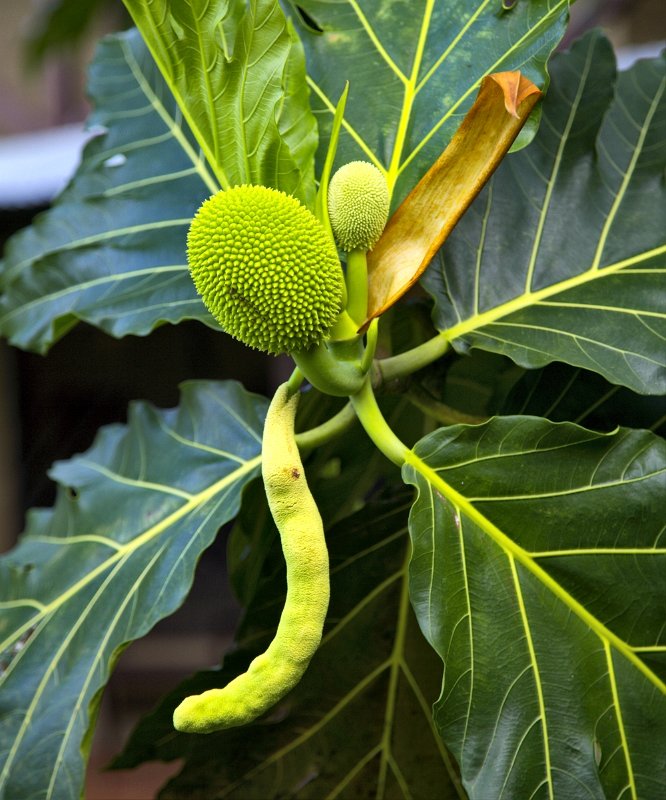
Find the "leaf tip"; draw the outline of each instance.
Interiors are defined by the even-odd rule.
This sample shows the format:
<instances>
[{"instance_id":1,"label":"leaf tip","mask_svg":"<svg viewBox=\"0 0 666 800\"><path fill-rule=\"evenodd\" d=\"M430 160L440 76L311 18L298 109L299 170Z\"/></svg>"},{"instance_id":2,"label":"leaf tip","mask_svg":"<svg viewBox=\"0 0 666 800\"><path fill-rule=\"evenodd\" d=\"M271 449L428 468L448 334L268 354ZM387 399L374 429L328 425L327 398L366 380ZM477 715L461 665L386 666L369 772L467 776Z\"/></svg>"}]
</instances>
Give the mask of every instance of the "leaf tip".
<instances>
[{"instance_id":1,"label":"leaf tip","mask_svg":"<svg viewBox=\"0 0 666 800\"><path fill-rule=\"evenodd\" d=\"M527 78L519 71L507 71L490 74L488 77L494 81L500 88L503 92L505 109L512 116L517 119L521 117L518 112L519 107L523 101L533 94L541 95L541 91L532 81Z\"/></svg>"}]
</instances>

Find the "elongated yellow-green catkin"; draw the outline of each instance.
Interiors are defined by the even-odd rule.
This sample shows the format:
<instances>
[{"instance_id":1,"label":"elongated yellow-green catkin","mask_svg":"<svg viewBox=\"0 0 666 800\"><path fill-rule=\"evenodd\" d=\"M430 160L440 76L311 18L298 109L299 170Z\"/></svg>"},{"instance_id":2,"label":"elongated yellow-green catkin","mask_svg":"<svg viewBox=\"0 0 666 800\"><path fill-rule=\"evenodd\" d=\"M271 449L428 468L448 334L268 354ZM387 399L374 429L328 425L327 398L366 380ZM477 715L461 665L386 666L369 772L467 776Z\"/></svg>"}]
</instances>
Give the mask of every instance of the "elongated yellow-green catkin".
<instances>
[{"instance_id":1,"label":"elongated yellow-green catkin","mask_svg":"<svg viewBox=\"0 0 666 800\"><path fill-rule=\"evenodd\" d=\"M328 555L321 517L307 485L301 460L294 436L294 422L298 400L298 393L289 399L286 383L277 389L265 421L263 440L262 472L269 505L280 534L287 568L287 597L275 637L265 652L255 658L246 672L233 680L224 688L211 690L186 698L174 711L174 727L183 732L206 733L249 723L270 709L298 683L320 643L329 599L329 572Z\"/></svg>"}]
</instances>

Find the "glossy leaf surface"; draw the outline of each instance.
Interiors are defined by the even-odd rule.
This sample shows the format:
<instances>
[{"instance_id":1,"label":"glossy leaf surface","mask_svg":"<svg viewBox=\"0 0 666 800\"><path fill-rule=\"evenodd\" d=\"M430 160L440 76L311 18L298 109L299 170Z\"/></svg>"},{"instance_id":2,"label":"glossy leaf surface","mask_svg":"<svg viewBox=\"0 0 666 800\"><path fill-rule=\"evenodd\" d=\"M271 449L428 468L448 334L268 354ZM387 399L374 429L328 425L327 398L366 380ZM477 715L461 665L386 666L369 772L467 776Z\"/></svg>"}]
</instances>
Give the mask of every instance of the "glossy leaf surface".
<instances>
[{"instance_id":1,"label":"glossy leaf surface","mask_svg":"<svg viewBox=\"0 0 666 800\"><path fill-rule=\"evenodd\" d=\"M666 398L659 396L639 395L621 386L610 384L597 374L559 363L553 363L540 370L529 370L517 383L501 406L503 414L526 414L542 416L554 421L569 421L603 432L610 432L619 425L650 430L666 438Z\"/></svg>"},{"instance_id":2,"label":"glossy leaf surface","mask_svg":"<svg viewBox=\"0 0 666 800\"><path fill-rule=\"evenodd\" d=\"M385 171L396 206L441 153L474 100L483 77L494 72L518 70L541 88L546 82L545 62L564 32L568 6L567 0L531 0L519 3L504 13L496 0L417 0L408 3L403 0L343 0L333 3L322 0L301 0L289 4L305 47L313 107L319 123L322 142L326 142L335 106L348 79L350 88L337 158L338 165L357 159L369 160ZM305 21L295 8L300 8L308 15ZM324 146L319 150L322 163L326 152Z\"/></svg>"},{"instance_id":3,"label":"glossy leaf surface","mask_svg":"<svg viewBox=\"0 0 666 800\"><path fill-rule=\"evenodd\" d=\"M144 335L159 324L193 318L217 326L196 293L187 269L185 243L190 220L201 202L219 188L176 104L136 30L105 39L99 46L90 70L89 89L96 110L89 121L94 131L106 131L87 144L79 171L52 209L39 216L33 225L12 238L6 248L1 279L3 294L0 306L0 332L18 347L44 352L79 320L88 322L119 338L130 333Z\"/></svg>"},{"instance_id":4,"label":"glossy leaf surface","mask_svg":"<svg viewBox=\"0 0 666 800\"><path fill-rule=\"evenodd\" d=\"M222 187L251 183L280 189L311 205L314 201L314 154L317 144L316 122L309 108L302 46L276 0L124 0L189 125Z\"/></svg>"},{"instance_id":5,"label":"glossy leaf surface","mask_svg":"<svg viewBox=\"0 0 666 800\"><path fill-rule=\"evenodd\" d=\"M160 708L141 723L114 767L127 768L143 760L185 757L185 768L161 791L162 800L208 800L215 797L253 799L284 796L304 798L343 797L411 798L417 800L464 798L452 762L433 728L431 709L439 684L439 661L420 633L409 604L407 566L409 543L406 533L408 498L400 491L393 499L371 502L368 507L333 527L327 534L331 559L331 601L323 641L300 684L271 712L247 727L201 737L172 734L171 717L173 707L187 694L225 684L269 643L283 604L285 578L281 555L274 546L239 635L239 649L227 656L222 671L201 673L165 699Z\"/></svg>"},{"instance_id":6,"label":"glossy leaf surface","mask_svg":"<svg viewBox=\"0 0 666 800\"><path fill-rule=\"evenodd\" d=\"M458 761L469 798L510 797L555 798L657 798L666 793L666 637L666 553L663 523L666 510L666 443L649 432L625 430L607 435L531 417L505 417L474 427L457 426L431 434L418 443L402 474L419 492L409 521L414 550L410 570L412 600L423 631L444 662L442 692L434 708L437 727Z\"/></svg>"},{"instance_id":7,"label":"glossy leaf surface","mask_svg":"<svg viewBox=\"0 0 666 800\"><path fill-rule=\"evenodd\" d=\"M533 368L557 360L598 372L608 380L642 393L666 392L666 305L664 222L666 218L666 190L662 179L666 163L666 58L641 61L616 77L613 53L606 39L594 32L551 61L552 84L543 104L543 122L531 147L506 159L460 223L424 277L424 284L436 299L436 326L460 350L478 346L507 355L523 366Z\"/></svg>"},{"instance_id":8,"label":"glossy leaf surface","mask_svg":"<svg viewBox=\"0 0 666 800\"><path fill-rule=\"evenodd\" d=\"M191 584L197 560L222 525L237 514L242 487L258 473L265 400L246 392L237 383L185 383L179 408L162 411L138 402L131 409L128 425L104 427L89 452L54 466L51 475L60 484L54 509L31 511L26 531L17 548L0 560L0 799L34 797L71 799L81 796L90 729L96 717L100 693L121 650L181 604Z\"/></svg>"}]
</instances>

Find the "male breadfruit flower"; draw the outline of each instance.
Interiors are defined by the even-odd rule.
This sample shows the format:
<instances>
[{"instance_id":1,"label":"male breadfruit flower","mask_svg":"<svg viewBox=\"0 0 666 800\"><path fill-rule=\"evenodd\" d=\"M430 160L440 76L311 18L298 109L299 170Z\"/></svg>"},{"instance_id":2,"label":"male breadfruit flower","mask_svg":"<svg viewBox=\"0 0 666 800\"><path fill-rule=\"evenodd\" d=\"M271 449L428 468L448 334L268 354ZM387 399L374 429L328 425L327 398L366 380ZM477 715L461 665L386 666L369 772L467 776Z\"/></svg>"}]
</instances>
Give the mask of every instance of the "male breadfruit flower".
<instances>
[{"instance_id":1,"label":"male breadfruit flower","mask_svg":"<svg viewBox=\"0 0 666 800\"><path fill-rule=\"evenodd\" d=\"M318 219L295 198L270 188L246 185L219 192L203 203L192 221L187 238L188 263L195 286L207 307L226 332L251 347L274 354L305 350L321 342L341 311L343 292L343 276L335 247Z\"/></svg>"},{"instance_id":2,"label":"male breadfruit flower","mask_svg":"<svg viewBox=\"0 0 666 800\"><path fill-rule=\"evenodd\" d=\"M347 252L355 250L368 251L375 245L385 227L388 216L390 204L389 190L384 175L371 163L360 161L354 161L343 166L336 172L331 180L328 191L328 209L331 226L336 240L341 249Z\"/></svg>"}]
</instances>

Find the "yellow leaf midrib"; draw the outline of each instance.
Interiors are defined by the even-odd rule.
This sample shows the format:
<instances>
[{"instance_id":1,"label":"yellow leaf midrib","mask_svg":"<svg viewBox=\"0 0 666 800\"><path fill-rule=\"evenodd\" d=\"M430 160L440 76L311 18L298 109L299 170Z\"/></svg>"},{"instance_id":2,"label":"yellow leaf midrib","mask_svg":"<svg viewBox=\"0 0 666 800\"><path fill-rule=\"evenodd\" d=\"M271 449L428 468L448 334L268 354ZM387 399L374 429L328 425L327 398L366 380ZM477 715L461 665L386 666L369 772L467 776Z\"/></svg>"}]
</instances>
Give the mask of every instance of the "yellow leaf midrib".
<instances>
[{"instance_id":1,"label":"yellow leaf midrib","mask_svg":"<svg viewBox=\"0 0 666 800\"><path fill-rule=\"evenodd\" d=\"M542 567L535 560L533 555L520 546L486 517L464 496L447 483L435 469L431 467L412 451L408 451L405 461L444 497L469 518L506 553L522 566L547 588L603 641L606 641L626 658L662 693L666 695L666 684L637 656L632 647L611 631L566 590Z\"/></svg>"},{"instance_id":2,"label":"yellow leaf midrib","mask_svg":"<svg viewBox=\"0 0 666 800\"><path fill-rule=\"evenodd\" d=\"M27 631L34 627L43 618L56 611L96 578L118 562L135 552L183 518L192 511L203 505L229 486L261 464L261 455L258 455L202 491L196 494L159 522L149 528L141 534L121 545L106 559L47 604L43 604L39 612L10 634L0 645L0 652L4 652L9 647Z\"/></svg>"},{"instance_id":3,"label":"yellow leaf midrib","mask_svg":"<svg viewBox=\"0 0 666 800\"><path fill-rule=\"evenodd\" d=\"M211 184L210 176L205 179L207 184L213 193L221 188L228 188L230 184L226 174L216 157L215 151L210 146L205 132L192 116L183 96L174 81L170 65L165 62L153 36L147 31L142 31L142 37L176 101L179 109L195 136L199 145L205 154L208 162L220 185ZM123 43L126 60L144 94L154 106L159 115L165 120L167 124L188 154L193 153L192 149L183 134L179 127L175 126L148 86L139 67L125 43ZM157 28L155 21L151 20L153 24ZM197 162L192 160L196 167Z\"/></svg>"},{"instance_id":4,"label":"yellow leaf midrib","mask_svg":"<svg viewBox=\"0 0 666 800\"><path fill-rule=\"evenodd\" d=\"M392 195L399 173L404 146L411 117L411 112L416 96L416 89L427 38L435 0L427 0L424 9L410 75L404 89L402 106L390 163L386 173L386 178L390 194Z\"/></svg>"},{"instance_id":5,"label":"yellow leaf midrib","mask_svg":"<svg viewBox=\"0 0 666 800\"><path fill-rule=\"evenodd\" d=\"M180 93L169 80L169 87L177 101L178 108L187 122L192 131L198 133L196 137L199 144L206 156L209 164L214 171L219 184L215 182L205 165L195 153L180 127L167 112L163 105L149 86L127 43L123 41L122 46L123 54L133 76L141 90L174 137L183 149L207 186L211 193L215 193L222 186L228 189L229 183L226 175L216 159L199 127L190 113ZM151 46L151 36L144 39L163 76L167 74L168 65L164 64L156 48Z\"/></svg>"},{"instance_id":6,"label":"yellow leaf midrib","mask_svg":"<svg viewBox=\"0 0 666 800\"><path fill-rule=\"evenodd\" d=\"M614 708L615 708L619 734L627 771L627 776L632 799L634 800L638 797L637 792L633 767L626 734L613 662L610 648L610 644L607 640L603 640L604 651L608 668L608 674Z\"/></svg>"},{"instance_id":7,"label":"yellow leaf midrib","mask_svg":"<svg viewBox=\"0 0 666 800\"><path fill-rule=\"evenodd\" d=\"M652 258L666 253L666 244L600 268L586 270L560 282L552 284L539 290L522 293L516 297L491 309L472 316L440 332L448 341L452 341L474 331L510 315L536 305L542 300L549 298L588 283L595 280L600 280L622 271L624 268L647 261Z\"/></svg>"},{"instance_id":8,"label":"yellow leaf midrib","mask_svg":"<svg viewBox=\"0 0 666 800\"><path fill-rule=\"evenodd\" d=\"M528 628L528 621L516 570L516 561L552 592L566 607L595 633L603 645L609 668L610 686L627 773L628 786L633 800L638 797L632 763L612 661L611 647L628 660L657 690L666 695L666 684L637 656L637 651L612 632L534 561L534 554L527 552L476 509L469 500L454 489L440 476L436 469L430 467L411 450L407 455L406 462L439 493L495 542L508 557L527 639L531 665L534 675L541 723L543 731L546 776L550 798L554 797L551 760L548 741L547 714L535 651ZM431 503L435 501L431 491ZM640 648L651 651L655 648Z\"/></svg>"},{"instance_id":9,"label":"yellow leaf midrib","mask_svg":"<svg viewBox=\"0 0 666 800\"><path fill-rule=\"evenodd\" d=\"M543 743L545 763L544 767L548 788L548 795L551 800L554 796L553 780L547 717L542 681L534 644L531 633L530 625L524 600L514 557L509 554L509 563L521 620L522 623L533 675L539 710L539 719L543 734ZM507 772L506 781L511 773Z\"/></svg>"},{"instance_id":10,"label":"yellow leaf midrib","mask_svg":"<svg viewBox=\"0 0 666 800\"><path fill-rule=\"evenodd\" d=\"M477 80L472 83L452 105L448 108L446 112L430 130L422 137L399 167L399 175L403 172L425 146L436 134L439 129L455 114L458 109L472 94L479 86L484 77L494 72L506 62L507 58L525 42L531 38L539 28L551 21L553 17L562 12L562 8L567 4L569 0L560 0L532 27L528 28L524 35L499 57ZM418 91L422 88L419 84Z\"/></svg>"},{"instance_id":11,"label":"yellow leaf midrib","mask_svg":"<svg viewBox=\"0 0 666 800\"><path fill-rule=\"evenodd\" d=\"M49 604L44 604L37 614L17 629L0 644L0 653L28 631L35 628L41 621L46 619L97 577L112 567L114 567L96 593L95 597L106 587L128 558L141 547L153 539L196 508L203 505L227 487L258 466L262 460L260 454L204 490L193 496L179 508L143 533L118 548L113 554L55 598ZM49 663L31 700L0 774L0 789L8 777L11 766L29 726L33 713L43 694L45 687L56 668L60 658L87 617L86 613L81 613ZM33 635L21 653L25 653L38 640L38 635ZM10 672L9 670L0 680L0 685ZM132 595L131 591L126 599Z\"/></svg>"},{"instance_id":12,"label":"yellow leaf midrib","mask_svg":"<svg viewBox=\"0 0 666 800\"><path fill-rule=\"evenodd\" d=\"M106 648L117 625L129 603L133 600L144 579L160 556L163 548L157 551L142 571L140 576L123 598L116 609L113 618L113 624L109 624L102 637L102 642L99 646L87 671L86 677L79 692L74 711L71 715L63 735L59 750L55 760L50 782L47 791L46 800L52 797L59 772L62 766L67 745L80 714L82 704L89 686L95 675L99 664L106 652ZM37 692L33 700L36 706L39 698ZM110 585L112 576L111 574L105 585ZM63 653L66 648L61 646L58 653ZM55 668L58 662L52 662ZM100 590L99 597L102 593L101 590L104 586Z\"/></svg>"}]
</instances>

